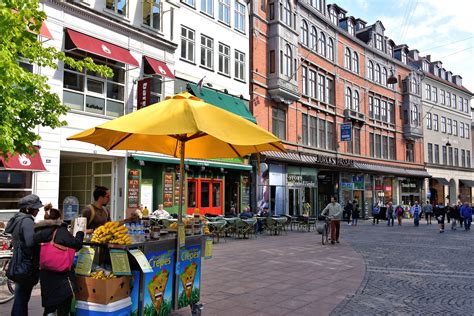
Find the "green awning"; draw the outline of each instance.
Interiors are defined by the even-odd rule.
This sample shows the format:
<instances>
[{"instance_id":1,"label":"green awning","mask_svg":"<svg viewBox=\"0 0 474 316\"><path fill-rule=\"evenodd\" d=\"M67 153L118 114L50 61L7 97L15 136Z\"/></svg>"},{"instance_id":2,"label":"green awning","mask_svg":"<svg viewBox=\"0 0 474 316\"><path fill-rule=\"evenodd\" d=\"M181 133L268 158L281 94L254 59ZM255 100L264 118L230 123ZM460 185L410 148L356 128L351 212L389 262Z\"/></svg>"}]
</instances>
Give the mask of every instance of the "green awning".
<instances>
[{"instance_id":1,"label":"green awning","mask_svg":"<svg viewBox=\"0 0 474 316\"><path fill-rule=\"evenodd\" d=\"M220 108L242 117L256 124L256 119L250 112L245 104L242 99L211 89L204 87L200 90L196 84L192 83L188 83L188 87L191 93L207 102Z\"/></svg>"},{"instance_id":2,"label":"green awning","mask_svg":"<svg viewBox=\"0 0 474 316\"><path fill-rule=\"evenodd\" d=\"M245 170L249 171L252 170L252 166L243 164L222 162L217 161L189 159L185 159L185 165L203 166L228 169ZM134 160L141 161L157 162L162 163L176 164L178 165L180 161L178 158L165 156L155 156L137 155L133 154L132 156Z\"/></svg>"}]
</instances>

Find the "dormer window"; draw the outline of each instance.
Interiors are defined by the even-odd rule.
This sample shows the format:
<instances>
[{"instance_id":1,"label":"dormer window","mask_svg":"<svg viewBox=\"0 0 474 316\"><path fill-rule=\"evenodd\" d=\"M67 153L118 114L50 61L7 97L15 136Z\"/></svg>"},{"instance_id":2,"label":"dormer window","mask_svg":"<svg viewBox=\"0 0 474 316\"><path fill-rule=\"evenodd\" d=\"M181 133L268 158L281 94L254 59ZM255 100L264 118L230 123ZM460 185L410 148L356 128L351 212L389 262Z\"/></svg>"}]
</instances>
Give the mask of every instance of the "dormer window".
<instances>
[{"instance_id":1,"label":"dormer window","mask_svg":"<svg viewBox=\"0 0 474 316\"><path fill-rule=\"evenodd\" d=\"M392 57L393 57L393 46L391 44L387 44L387 54Z\"/></svg>"},{"instance_id":2,"label":"dormer window","mask_svg":"<svg viewBox=\"0 0 474 316\"><path fill-rule=\"evenodd\" d=\"M336 11L334 9L330 9L330 18L332 23L336 25L338 25L338 17Z\"/></svg>"},{"instance_id":3,"label":"dormer window","mask_svg":"<svg viewBox=\"0 0 474 316\"><path fill-rule=\"evenodd\" d=\"M428 63L424 61L422 64L422 67L423 71L428 72L429 72L429 67Z\"/></svg>"},{"instance_id":4,"label":"dormer window","mask_svg":"<svg viewBox=\"0 0 474 316\"><path fill-rule=\"evenodd\" d=\"M376 49L377 49L382 51L383 49L383 40L381 35L379 34L377 34L375 35L376 39L375 45Z\"/></svg>"},{"instance_id":5,"label":"dormer window","mask_svg":"<svg viewBox=\"0 0 474 316\"><path fill-rule=\"evenodd\" d=\"M316 10L321 11L321 0L311 0L311 6L315 8Z\"/></svg>"},{"instance_id":6,"label":"dormer window","mask_svg":"<svg viewBox=\"0 0 474 316\"><path fill-rule=\"evenodd\" d=\"M403 49L401 52L401 62L405 64L407 63L407 55L405 51Z\"/></svg>"},{"instance_id":7,"label":"dormer window","mask_svg":"<svg viewBox=\"0 0 474 316\"><path fill-rule=\"evenodd\" d=\"M347 22L348 28L348 32L350 35L354 35L354 26L351 21L348 20Z\"/></svg>"}]
</instances>

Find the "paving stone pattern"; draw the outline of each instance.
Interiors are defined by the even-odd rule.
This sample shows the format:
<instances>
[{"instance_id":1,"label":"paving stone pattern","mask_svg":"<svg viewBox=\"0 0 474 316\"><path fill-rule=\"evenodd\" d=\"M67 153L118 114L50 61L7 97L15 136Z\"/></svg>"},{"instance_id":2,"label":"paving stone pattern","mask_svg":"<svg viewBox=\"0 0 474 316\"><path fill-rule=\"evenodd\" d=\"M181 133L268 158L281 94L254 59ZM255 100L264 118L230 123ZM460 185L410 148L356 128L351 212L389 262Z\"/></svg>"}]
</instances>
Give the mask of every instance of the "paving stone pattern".
<instances>
[{"instance_id":1,"label":"paving stone pattern","mask_svg":"<svg viewBox=\"0 0 474 316\"><path fill-rule=\"evenodd\" d=\"M412 221L406 221L403 226L387 227L383 222L374 226L367 222L359 226L344 230L344 235L354 249L364 258L366 265L366 273L361 286L354 296L346 298L331 314L336 315L434 315L474 315L474 238L472 231L468 232L459 229L454 231L448 228L444 233L439 233L437 224L428 225L422 220L419 227L414 227Z\"/></svg>"}]
</instances>

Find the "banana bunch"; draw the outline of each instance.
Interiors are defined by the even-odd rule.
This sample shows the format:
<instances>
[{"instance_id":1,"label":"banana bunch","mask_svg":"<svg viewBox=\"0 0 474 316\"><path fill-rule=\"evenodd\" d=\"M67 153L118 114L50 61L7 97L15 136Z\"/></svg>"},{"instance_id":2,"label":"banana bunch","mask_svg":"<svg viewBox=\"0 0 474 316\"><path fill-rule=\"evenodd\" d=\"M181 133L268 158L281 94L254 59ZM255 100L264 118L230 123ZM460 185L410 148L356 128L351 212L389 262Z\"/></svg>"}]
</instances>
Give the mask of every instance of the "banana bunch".
<instances>
[{"instance_id":1,"label":"banana bunch","mask_svg":"<svg viewBox=\"0 0 474 316\"><path fill-rule=\"evenodd\" d=\"M131 244L131 238L127 235L128 229L124 225L120 225L119 222L107 222L107 223L97 228L94 232L91 241L98 243L109 243L125 245Z\"/></svg>"},{"instance_id":2,"label":"banana bunch","mask_svg":"<svg viewBox=\"0 0 474 316\"><path fill-rule=\"evenodd\" d=\"M118 277L112 273L114 272L112 272L101 270L93 272L90 275L91 278L98 279L110 279Z\"/></svg>"}]
</instances>

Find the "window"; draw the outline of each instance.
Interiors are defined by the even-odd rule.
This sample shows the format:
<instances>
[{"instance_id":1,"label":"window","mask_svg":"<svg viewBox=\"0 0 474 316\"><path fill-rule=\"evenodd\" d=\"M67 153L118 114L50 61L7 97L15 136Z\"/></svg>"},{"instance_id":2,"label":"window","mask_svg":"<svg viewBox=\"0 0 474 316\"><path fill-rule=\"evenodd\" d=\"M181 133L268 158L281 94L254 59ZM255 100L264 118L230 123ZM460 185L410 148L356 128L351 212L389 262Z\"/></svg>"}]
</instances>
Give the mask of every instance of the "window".
<instances>
[{"instance_id":1,"label":"window","mask_svg":"<svg viewBox=\"0 0 474 316\"><path fill-rule=\"evenodd\" d=\"M284 6L282 14L282 19L285 24L290 27L292 26L292 21L291 17L292 17L291 9L291 5L289 0L287 0L284 2Z\"/></svg>"},{"instance_id":2,"label":"window","mask_svg":"<svg viewBox=\"0 0 474 316\"><path fill-rule=\"evenodd\" d=\"M330 36L328 39L328 45L327 56L326 56L329 60L333 61L334 59L334 42L332 38ZM356 72L358 72L358 67L357 70Z\"/></svg>"},{"instance_id":3,"label":"window","mask_svg":"<svg viewBox=\"0 0 474 316\"><path fill-rule=\"evenodd\" d=\"M429 143L428 144L428 161L429 163L433 163L433 144Z\"/></svg>"},{"instance_id":4,"label":"window","mask_svg":"<svg viewBox=\"0 0 474 316\"><path fill-rule=\"evenodd\" d=\"M384 159L388 159L388 136L382 136L382 158Z\"/></svg>"},{"instance_id":5,"label":"window","mask_svg":"<svg viewBox=\"0 0 474 316\"><path fill-rule=\"evenodd\" d=\"M443 105L445 105L445 91L441 89L440 90L440 103Z\"/></svg>"},{"instance_id":6,"label":"window","mask_svg":"<svg viewBox=\"0 0 474 316\"><path fill-rule=\"evenodd\" d=\"M351 52L348 47L347 49L346 47L345 52L345 68L350 69L351 69Z\"/></svg>"},{"instance_id":7,"label":"window","mask_svg":"<svg viewBox=\"0 0 474 316\"><path fill-rule=\"evenodd\" d=\"M327 126L327 149L331 150L335 150L335 145L336 141L334 137L334 123L329 121L326 122Z\"/></svg>"},{"instance_id":8,"label":"window","mask_svg":"<svg viewBox=\"0 0 474 316\"><path fill-rule=\"evenodd\" d=\"M269 59L270 59L269 62L270 73L275 73L275 52L274 50L270 50Z\"/></svg>"},{"instance_id":9,"label":"window","mask_svg":"<svg viewBox=\"0 0 474 316\"><path fill-rule=\"evenodd\" d=\"M348 28L348 32L350 35L354 35L354 25L351 23L353 22L347 21Z\"/></svg>"},{"instance_id":10,"label":"window","mask_svg":"<svg viewBox=\"0 0 474 316\"><path fill-rule=\"evenodd\" d=\"M352 93L350 88L348 87L346 87L345 100L345 107L346 109L350 109L353 107L351 106L352 100Z\"/></svg>"},{"instance_id":11,"label":"window","mask_svg":"<svg viewBox=\"0 0 474 316\"><path fill-rule=\"evenodd\" d=\"M376 134L375 137L375 157L380 158L382 153L381 152L382 148L381 143L381 135Z\"/></svg>"},{"instance_id":12,"label":"window","mask_svg":"<svg viewBox=\"0 0 474 316\"><path fill-rule=\"evenodd\" d=\"M438 116L437 114L433 114L433 128L436 132L437 131L439 130L438 121Z\"/></svg>"},{"instance_id":13,"label":"window","mask_svg":"<svg viewBox=\"0 0 474 316\"><path fill-rule=\"evenodd\" d=\"M469 130L469 126L470 128L469 124L464 124L465 130L464 129L465 138L469 139L470 138L469 134L470 136Z\"/></svg>"},{"instance_id":14,"label":"window","mask_svg":"<svg viewBox=\"0 0 474 316\"><path fill-rule=\"evenodd\" d=\"M425 97L427 100L431 100L431 86L428 84L426 84L425 87Z\"/></svg>"},{"instance_id":15,"label":"window","mask_svg":"<svg viewBox=\"0 0 474 316\"><path fill-rule=\"evenodd\" d=\"M317 46L318 40L317 31L315 27L314 26L311 28L311 32L310 47L315 51L317 51Z\"/></svg>"},{"instance_id":16,"label":"window","mask_svg":"<svg viewBox=\"0 0 474 316\"><path fill-rule=\"evenodd\" d=\"M162 92L163 82L162 77L157 75L153 75L151 78L150 100L150 104L159 103L162 99L163 94Z\"/></svg>"},{"instance_id":17,"label":"window","mask_svg":"<svg viewBox=\"0 0 474 316\"><path fill-rule=\"evenodd\" d=\"M468 99L464 99L464 107L463 105L464 112L468 113L469 111L469 101Z\"/></svg>"},{"instance_id":18,"label":"window","mask_svg":"<svg viewBox=\"0 0 474 316\"><path fill-rule=\"evenodd\" d=\"M370 133L369 136L369 141L370 155L371 157L375 157L374 152L374 144L375 146L374 140L375 142L374 137L374 133Z\"/></svg>"},{"instance_id":19,"label":"window","mask_svg":"<svg viewBox=\"0 0 474 316\"><path fill-rule=\"evenodd\" d=\"M219 0L218 7L218 20L228 25L230 25L230 0Z\"/></svg>"},{"instance_id":20,"label":"window","mask_svg":"<svg viewBox=\"0 0 474 316\"><path fill-rule=\"evenodd\" d=\"M449 107L451 107L451 96L450 92L446 92L446 105Z\"/></svg>"},{"instance_id":21,"label":"window","mask_svg":"<svg viewBox=\"0 0 474 316\"><path fill-rule=\"evenodd\" d=\"M431 97L433 102L437 103L438 101L437 88L433 86L432 85Z\"/></svg>"},{"instance_id":22,"label":"window","mask_svg":"<svg viewBox=\"0 0 474 316\"><path fill-rule=\"evenodd\" d=\"M395 139L391 137L390 136L388 140L389 142L389 159L394 160L395 160L396 155L395 150Z\"/></svg>"},{"instance_id":23,"label":"window","mask_svg":"<svg viewBox=\"0 0 474 316\"><path fill-rule=\"evenodd\" d=\"M369 115L372 119L374 117L373 102L374 104L373 98L371 95L369 98Z\"/></svg>"},{"instance_id":24,"label":"window","mask_svg":"<svg viewBox=\"0 0 474 316\"><path fill-rule=\"evenodd\" d=\"M381 120L386 122L387 120L387 102L383 100L381 102Z\"/></svg>"},{"instance_id":25,"label":"window","mask_svg":"<svg viewBox=\"0 0 474 316\"><path fill-rule=\"evenodd\" d=\"M160 4L161 0L148 0L143 2L143 24L148 26L157 30L161 30L161 19ZM203 0L201 1L205 1L207 0ZM208 0L211 1L213 0Z\"/></svg>"},{"instance_id":26,"label":"window","mask_svg":"<svg viewBox=\"0 0 474 316\"><path fill-rule=\"evenodd\" d=\"M394 107L393 103L391 103L389 102L387 106L387 122L390 123L394 123L394 113L393 109Z\"/></svg>"},{"instance_id":27,"label":"window","mask_svg":"<svg viewBox=\"0 0 474 316\"><path fill-rule=\"evenodd\" d=\"M466 150L466 165L469 169L471 166L471 157L470 150Z\"/></svg>"},{"instance_id":28,"label":"window","mask_svg":"<svg viewBox=\"0 0 474 316\"><path fill-rule=\"evenodd\" d=\"M461 121L459 124L459 136L463 138L465 136L464 133L464 126L462 125L464 125Z\"/></svg>"},{"instance_id":29,"label":"window","mask_svg":"<svg viewBox=\"0 0 474 316\"><path fill-rule=\"evenodd\" d=\"M454 166L459 166L459 152L458 148L454 148Z\"/></svg>"},{"instance_id":30,"label":"window","mask_svg":"<svg viewBox=\"0 0 474 316\"><path fill-rule=\"evenodd\" d=\"M210 16L212 16L214 15L213 8L213 0L201 0L201 11L206 14Z\"/></svg>"},{"instance_id":31,"label":"window","mask_svg":"<svg viewBox=\"0 0 474 316\"><path fill-rule=\"evenodd\" d=\"M333 24L338 25L338 17L336 11L333 9L331 9L330 12L330 19Z\"/></svg>"},{"instance_id":32,"label":"window","mask_svg":"<svg viewBox=\"0 0 474 316\"><path fill-rule=\"evenodd\" d=\"M309 145L311 145L313 147L317 147L317 118L313 116L309 116Z\"/></svg>"},{"instance_id":33,"label":"window","mask_svg":"<svg viewBox=\"0 0 474 316\"><path fill-rule=\"evenodd\" d=\"M458 134L458 125L456 120L453 120L452 130L452 134L455 136L459 135Z\"/></svg>"},{"instance_id":34,"label":"window","mask_svg":"<svg viewBox=\"0 0 474 316\"><path fill-rule=\"evenodd\" d=\"M304 20L302 20L301 29L301 41L303 44L304 45L308 45L309 43L309 34L308 25L306 21Z\"/></svg>"},{"instance_id":35,"label":"window","mask_svg":"<svg viewBox=\"0 0 474 316\"><path fill-rule=\"evenodd\" d=\"M374 81L378 83L382 82L381 81L381 69L380 65L377 64L375 68L375 76Z\"/></svg>"},{"instance_id":36,"label":"window","mask_svg":"<svg viewBox=\"0 0 474 316\"><path fill-rule=\"evenodd\" d=\"M369 61L368 66L368 72L367 76L369 80L374 80L374 66L372 61Z\"/></svg>"},{"instance_id":37,"label":"window","mask_svg":"<svg viewBox=\"0 0 474 316\"><path fill-rule=\"evenodd\" d=\"M387 85L387 70L384 66L382 69L381 82L382 85Z\"/></svg>"},{"instance_id":38,"label":"window","mask_svg":"<svg viewBox=\"0 0 474 316\"><path fill-rule=\"evenodd\" d=\"M361 132L360 128L354 128L353 131L353 140L354 148L353 152L360 155L361 151L361 139L360 134L361 136Z\"/></svg>"},{"instance_id":39,"label":"window","mask_svg":"<svg viewBox=\"0 0 474 316\"><path fill-rule=\"evenodd\" d=\"M466 152L464 149L461 149L461 166L464 167L466 166L465 158Z\"/></svg>"},{"instance_id":40,"label":"window","mask_svg":"<svg viewBox=\"0 0 474 316\"><path fill-rule=\"evenodd\" d=\"M379 34L374 35L376 36L376 41L375 45L378 50L383 50L383 40L381 35Z\"/></svg>"},{"instance_id":41,"label":"window","mask_svg":"<svg viewBox=\"0 0 474 316\"><path fill-rule=\"evenodd\" d=\"M325 97L324 101L329 104L333 104L333 82L330 78L326 77L325 80L326 80L325 85Z\"/></svg>"},{"instance_id":42,"label":"window","mask_svg":"<svg viewBox=\"0 0 474 316\"><path fill-rule=\"evenodd\" d=\"M432 115L429 111L427 114L427 119L426 123L427 129L430 129L431 131L432 127Z\"/></svg>"},{"instance_id":43,"label":"window","mask_svg":"<svg viewBox=\"0 0 474 316\"><path fill-rule=\"evenodd\" d=\"M127 7L128 1L124 0L106 0L106 8L110 10L114 11L114 13L124 16L127 16Z\"/></svg>"},{"instance_id":44,"label":"window","mask_svg":"<svg viewBox=\"0 0 474 316\"><path fill-rule=\"evenodd\" d=\"M301 140L304 145L308 145L308 116L309 115L302 113L302 131Z\"/></svg>"},{"instance_id":45,"label":"window","mask_svg":"<svg viewBox=\"0 0 474 316\"><path fill-rule=\"evenodd\" d=\"M218 71L221 73L229 76L230 74L230 47L222 43L219 43L219 54Z\"/></svg>"},{"instance_id":46,"label":"window","mask_svg":"<svg viewBox=\"0 0 474 316\"><path fill-rule=\"evenodd\" d=\"M411 83L411 92L415 94L418 94L418 85L416 79L412 78Z\"/></svg>"},{"instance_id":47,"label":"window","mask_svg":"<svg viewBox=\"0 0 474 316\"><path fill-rule=\"evenodd\" d=\"M358 91L354 90L353 96L352 109L355 111L359 112L359 106L360 104L359 99L359 95Z\"/></svg>"},{"instance_id":48,"label":"window","mask_svg":"<svg viewBox=\"0 0 474 316\"><path fill-rule=\"evenodd\" d=\"M192 7L195 7L195 0L182 0L182 2Z\"/></svg>"},{"instance_id":49,"label":"window","mask_svg":"<svg viewBox=\"0 0 474 316\"><path fill-rule=\"evenodd\" d=\"M245 33L245 6L239 2L235 2L234 19L234 24L235 29L243 33Z\"/></svg>"},{"instance_id":50,"label":"window","mask_svg":"<svg viewBox=\"0 0 474 316\"><path fill-rule=\"evenodd\" d=\"M451 104L454 109L456 108L456 99L457 99L455 94L453 92L451 99Z\"/></svg>"},{"instance_id":51,"label":"window","mask_svg":"<svg viewBox=\"0 0 474 316\"><path fill-rule=\"evenodd\" d=\"M449 158L449 165L452 166L453 164L453 148L451 147L448 148Z\"/></svg>"},{"instance_id":52,"label":"window","mask_svg":"<svg viewBox=\"0 0 474 316\"><path fill-rule=\"evenodd\" d=\"M313 98L317 98L317 73L313 70L309 70L309 79L310 97Z\"/></svg>"},{"instance_id":53,"label":"window","mask_svg":"<svg viewBox=\"0 0 474 316\"><path fill-rule=\"evenodd\" d=\"M387 44L387 52L389 56L393 57L393 46L391 44Z\"/></svg>"},{"instance_id":54,"label":"window","mask_svg":"<svg viewBox=\"0 0 474 316\"><path fill-rule=\"evenodd\" d=\"M325 100L325 88L324 86L325 82L325 78L323 75L319 74L318 77L318 98L319 100L324 102Z\"/></svg>"},{"instance_id":55,"label":"window","mask_svg":"<svg viewBox=\"0 0 474 316\"><path fill-rule=\"evenodd\" d=\"M18 203L20 199L32 193L32 178L33 172L27 171L0 170L0 209L5 210L18 210Z\"/></svg>"},{"instance_id":56,"label":"window","mask_svg":"<svg viewBox=\"0 0 474 316\"><path fill-rule=\"evenodd\" d=\"M447 148L446 146L442 146L443 163L443 165L447 165L448 161L447 163Z\"/></svg>"},{"instance_id":57,"label":"window","mask_svg":"<svg viewBox=\"0 0 474 316\"><path fill-rule=\"evenodd\" d=\"M326 121L320 118L319 121L319 140L318 147L321 148L326 148Z\"/></svg>"},{"instance_id":58,"label":"window","mask_svg":"<svg viewBox=\"0 0 474 316\"><path fill-rule=\"evenodd\" d=\"M407 56L406 52L402 50L401 53L401 61L402 63L407 64Z\"/></svg>"},{"instance_id":59,"label":"window","mask_svg":"<svg viewBox=\"0 0 474 316\"><path fill-rule=\"evenodd\" d=\"M463 99L464 98L460 97L458 99L458 109L461 111L463 111Z\"/></svg>"},{"instance_id":60,"label":"window","mask_svg":"<svg viewBox=\"0 0 474 316\"><path fill-rule=\"evenodd\" d=\"M319 36L319 53L324 56L326 56L326 37L324 33L322 32L320 32Z\"/></svg>"},{"instance_id":61,"label":"window","mask_svg":"<svg viewBox=\"0 0 474 316\"><path fill-rule=\"evenodd\" d=\"M414 144L412 143L407 143L406 146L406 161L410 162L414 162Z\"/></svg>"},{"instance_id":62,"label":"window","mask_svg":"<svg viewBox=\"0 0 474 316\"><path fill-rule=\"evenodd\" d=\"M235 50L235 66L234 64L235 70L235 78L240 80L245 81L246 80L245 73L245 68L246 70L245 63L245 55L244 53L237 50Z\"/></svg>"},{"instance_id":63,"label":"window","mask_svg":"<svg viewBox=\"0 0 474 316\"><path fill-rule=\"evenodd\" d=\"M448 134L452 134L452 119L448 118L447 121L447 132Z\"/></svg>"},{"instance_id":64,"label":"window","mask_svg":"<svg viewBox=\"0 0 474 316\"><path fill-rule=\"evenodd\" d=\"M380 120L380 100L378 99L374 99L374 118L378 120Z\"/></svg>"},{"instance_id":65,"label":"window","mask_svg":"<svg viewBox=\"0 0 474 316\"><path fill-rule=\"evenodd\" d=\"M437 164L439 164L439 145L435 144L434 147L434 162Z\"/></svg>"},{"instance_id":66,"label":"window","mask_svg":"<svg viewBox=\"0 0 474 316\"><path fill-rule=\"evenodd\" d=\"M285 111L277 108L272 108L272 133L279 138L283 140L287 139L286 138L286 115Z\"/></svg>"},{"instance_id":67,"label":"window","mask_svg":"<svg viewBox=\"0 0 474 316\"><path fill-rule=\"evenodd\" d=\"M442 133L446 133L446 118L442 116L441 119L441 131Z\"/></svg>"},{"instance_id":68,"label":"window","mask_svg":"<svg viewBox=\"0 0 474 316\"><path fill-rule=\"evenodd\" d=\"M288 45L285 45L284 59L283 62L282 73L287 76L290 77L292 76L292 59L293 61L292 55L292 51L290 45L286 44Z\"/></svg>"},{"instance_id":69,"label":"window","mask_svg":"<svg viewBox=\"0 0 474 316\"><path fill-rule=\"evenodd\" d=\"M301 74L302 82L302 94L304 95L308 95L307 79L308 71L307 67L303 66L302 69L302 76Z\"/></svg>"},{"instance_id":70,"label":"window","mask_svg":"<svg viewBox=\"0 0 474 316\"><path fill-rule=\"evenodd\" d=\"M181 58L182 58L189 61L194 62L195 38L195 34L194 30L192 30L183 26L182 25L181 32Z\"/></svg>"},{"instance_id":71,"label":"window","mask_svg":"<svg viewBox=\"0 0 474 316\"><path fill-rule=\"evenodd\" d=\"M311 6L315 8L316 10L321 11L321 0L311 0L310 3L311 1Z\"/></svg>"},{"instance_id":72,"label":"window","mask_svg":"<svg viewBox=\"0 0 474 316\"><path fill-rule=\"evenodd\" d=\"M201 35L201 65L207 68L212 69L213 69L213 39L210 38L204 35Z\"/></svg>"},{"instance_id":73,"label":"window","mask_svg":"<svg viewBox=\"0 0 474 316\"><path fill-rule=\"evenodd\" d=\"M86 69L80 71L74 70L67 66L64 67L63 86L63 103L74 110L109 116L118 117L124 115L125 87L125 65L122 63L105 59L96 60L93 56L84 52L76 51L70 53L66 53L67 56L77 60L81 60L87 57L90 57L99 63L107 66L111 68L113 72L113 77L109 78L104 78L93 72Z\"/></svg>"},{"instance_id":74,"label":"window","mask_svg":"<svg viewBox=\"0 0 474 316\"><path fill-rule=\"evenodd\" d=\"M417 126L419 125L418 120L418 109L417 105L413 104L412 106L411 113L411 123L412 123Z\"/></svg>"}]
</instances>

